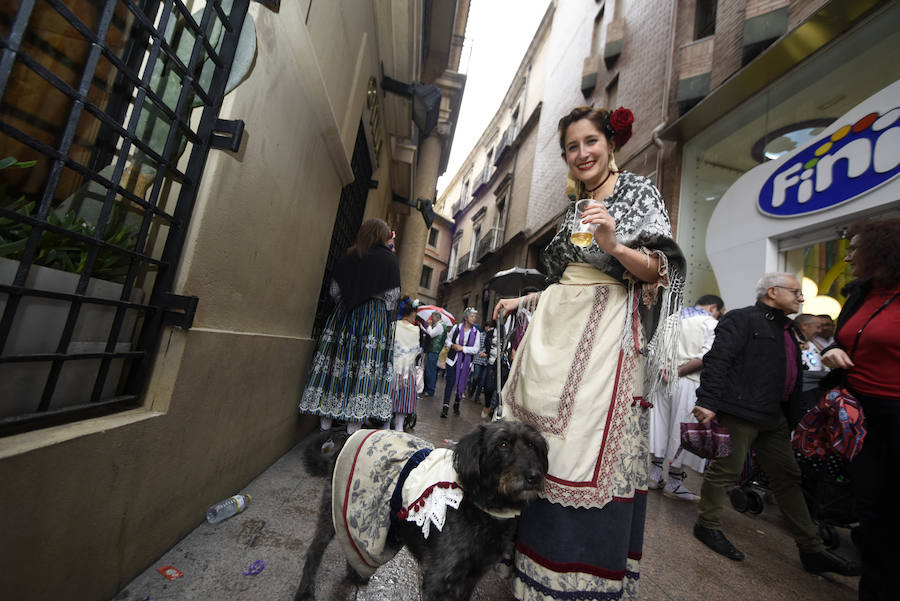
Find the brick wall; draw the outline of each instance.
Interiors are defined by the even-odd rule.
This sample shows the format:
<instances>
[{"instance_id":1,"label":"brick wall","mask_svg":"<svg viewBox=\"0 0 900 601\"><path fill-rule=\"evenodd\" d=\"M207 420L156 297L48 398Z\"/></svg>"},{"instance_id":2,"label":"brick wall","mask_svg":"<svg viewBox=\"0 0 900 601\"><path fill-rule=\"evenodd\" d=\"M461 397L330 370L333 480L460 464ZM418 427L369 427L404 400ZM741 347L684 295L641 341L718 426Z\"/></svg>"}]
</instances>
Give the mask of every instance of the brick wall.
<instances>
[{"instance_id":1,"label":"brick wall","mask_svg":"<svg viewBox=\"0 0 900 601\"><path fill-rule=\"evenodd\" d=\"M716 18L716 28L710 84L711 90L719 86L733 74L741 68L742 53L743 49L742 44L746 5L755 0L730 0L726 1L719 1ZM768 2L779 2L783 0L764 0Z\"/></svg>"},{"instance_id":2,"label":"brick wall","mask_svg":"<svg viewBox=\"0 0 900 601\"><path fill-rule=\"evenodd\" d=\"M778 9L782 8L792 3L788 0L746 0L745 18L748 19L765 14Z\"/></svg>"},{"instance_id":3,"label":"brick wall","mask_svg":"<svg viewBox=\"0 0 900 601\"><path fill-rule=\"evenodd\" d=\"M680 48L678 59L679 69L679 79L685 79L706 73L710 73L712 68L714 44L715 38L710 37L688 43Z\"/></svg>"},{"instance_id":4,"label":"brick wall","mask_svg":"<svg viewBox=\"0 0 900 601\"><path fill-rule=\"evenodd\" d=\"M630 108L636 116L632 140L616 156L618 164L625 164L636 154L642 153L651 142L651 131L662 122L666 63L669 59L671 4L667 2L628 2L620 13L617 5L616 17L624 21L625 41L621 56L608 70L604 67L599 70L598 84L591 97L586 100L580 91L580 79L585 59L591 52L592 28L597 9L594 0L560 0L546 47L548 66L544 89L544 105L536 139L529 210L525 224L526 232L536 231L557 215L568 203L564 190L567 167L559 157L560 153L556 128L559 118L575 106L583 104L606 105L606 85L618 75L618 92L616 104Z\"/></svg>"}]
</instances>

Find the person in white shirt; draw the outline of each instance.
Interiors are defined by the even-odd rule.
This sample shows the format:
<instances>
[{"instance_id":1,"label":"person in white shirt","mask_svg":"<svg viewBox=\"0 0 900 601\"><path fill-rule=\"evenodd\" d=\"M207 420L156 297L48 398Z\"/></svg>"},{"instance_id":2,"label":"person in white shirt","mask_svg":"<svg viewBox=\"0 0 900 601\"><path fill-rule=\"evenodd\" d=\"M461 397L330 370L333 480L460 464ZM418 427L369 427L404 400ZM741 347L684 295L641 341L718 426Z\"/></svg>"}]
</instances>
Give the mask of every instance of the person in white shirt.
<instances>
[{"instance_id":1,"label":"person in white shirt","mask_svg":"<svg viewBox=\"0 0 900 601\"><path fill-rule=\"evenodd\" d=\"M698 501L699 497L689 490L683 483L686 475L681 466L686 465L699 473L704 472L705 460L680 448L680 423L696 421L692 415L699 383L703 357L712 346L719 317L723 314L724 301L716 295L703 295L694 306L683 309L680 315L670 317L665 327L674 327L675 319L680 319L676 365L664 378L676 378L671 387L661 387L650 400L653 406L650 412L650 449L652 462L648 484L649 489L663 488L664 496L690 501ZM668 479L664 481L664 460L669 460Z\"/></svg>"}]
</instances>

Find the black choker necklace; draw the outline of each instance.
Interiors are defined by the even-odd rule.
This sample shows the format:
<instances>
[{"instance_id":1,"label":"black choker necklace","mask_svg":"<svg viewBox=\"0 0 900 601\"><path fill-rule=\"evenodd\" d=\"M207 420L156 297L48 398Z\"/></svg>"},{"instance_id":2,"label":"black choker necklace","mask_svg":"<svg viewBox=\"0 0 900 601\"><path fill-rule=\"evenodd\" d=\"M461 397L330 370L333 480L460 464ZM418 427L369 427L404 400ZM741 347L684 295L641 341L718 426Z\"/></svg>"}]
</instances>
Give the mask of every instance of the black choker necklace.
<instances>
[{"instance_id":1,"label":"black choker necklace","mask_svg":"<svg viewBox=\"0 0 900 601\"><path fill-rule=\"evenodd\" d=\"M612 174L617 172L610 170L609 170L606 177L595 187L591 189L588 189L588 192L592 194L601 187L605 184Z\"/></svg>"}]
</instances>

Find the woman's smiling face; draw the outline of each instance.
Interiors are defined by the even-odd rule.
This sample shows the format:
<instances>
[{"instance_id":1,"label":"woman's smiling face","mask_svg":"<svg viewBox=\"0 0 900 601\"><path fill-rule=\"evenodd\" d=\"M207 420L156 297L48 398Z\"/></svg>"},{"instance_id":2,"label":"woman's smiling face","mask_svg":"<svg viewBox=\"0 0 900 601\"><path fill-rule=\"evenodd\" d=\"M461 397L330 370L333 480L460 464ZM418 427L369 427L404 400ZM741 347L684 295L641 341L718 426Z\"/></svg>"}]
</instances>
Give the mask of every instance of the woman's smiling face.
<instances>
[{"instance_id":1,"label":"woman's smiling face","mask_svg":"<svg viewBox=\"0 0 900 601\"><path fill-rule=\"evenodd\" d=\"M607 174L611 144L599 129L588 119L581 119L569 125L565 135L565 150L564 157L572 175L590 187L598 183Z\"/></svg>"}]
</instances>

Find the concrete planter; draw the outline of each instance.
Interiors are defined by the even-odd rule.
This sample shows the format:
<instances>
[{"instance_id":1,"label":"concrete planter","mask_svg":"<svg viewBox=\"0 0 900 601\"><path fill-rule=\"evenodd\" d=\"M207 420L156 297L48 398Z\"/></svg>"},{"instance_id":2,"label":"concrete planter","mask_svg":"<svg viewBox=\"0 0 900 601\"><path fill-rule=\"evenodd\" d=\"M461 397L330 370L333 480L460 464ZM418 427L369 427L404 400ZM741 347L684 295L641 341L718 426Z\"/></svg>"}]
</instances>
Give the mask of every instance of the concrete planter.
<instances>
[{"instance_id":1,"label":"concrete planter","mask_svg":"<svg viewBox=\"0 0 900 601\"><path fill-rule=\"evenodd\" d=\"M17 310L9 338L3 350L4 355L55 353L69 312L70 303L66 301L39 297L23 297ZM51 362L0 363L0 418L36 412L51 365ZM88 403L102 361L98 359L66 361L61 371L50 406L50 410ZM116 307L84 303L80 311L68 353L103 352L116 312ZM28 273L27 288L57 292L74 293L80 275L41 266L33 265ZM123 288L121 284L93 278L87 288L87 296L109 299L120 299ZM138 312L128 310L116 346L117 351L131 350ZM124 360L118 359L111 362L102 397L114 395L125 365ZM0 258L0 283L11 284L19 265L19 261ZM141 302L144 294L142 290L133 290L131 297L132 302ZM6 295L0 295L0 316L5 311L7 300Z\"/></svg>"}]
</instances>

